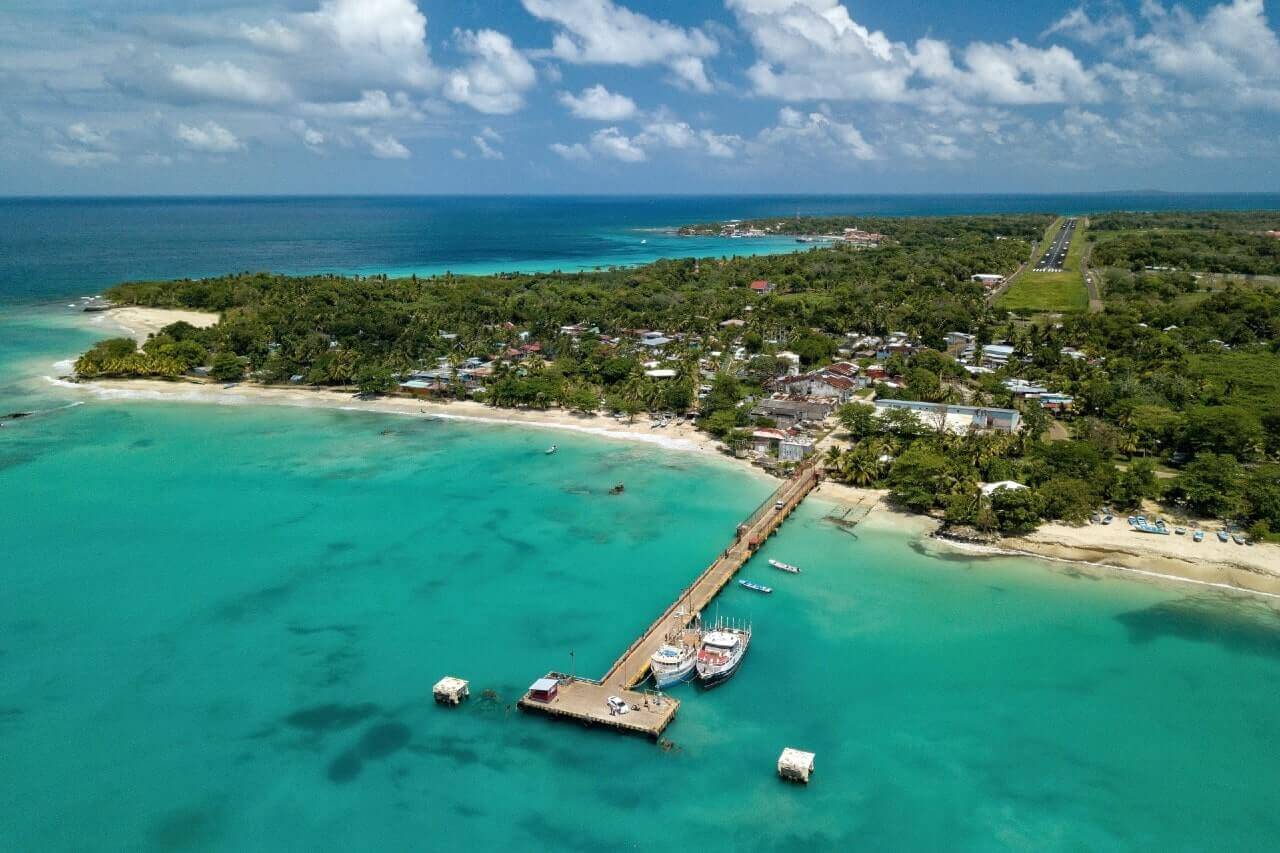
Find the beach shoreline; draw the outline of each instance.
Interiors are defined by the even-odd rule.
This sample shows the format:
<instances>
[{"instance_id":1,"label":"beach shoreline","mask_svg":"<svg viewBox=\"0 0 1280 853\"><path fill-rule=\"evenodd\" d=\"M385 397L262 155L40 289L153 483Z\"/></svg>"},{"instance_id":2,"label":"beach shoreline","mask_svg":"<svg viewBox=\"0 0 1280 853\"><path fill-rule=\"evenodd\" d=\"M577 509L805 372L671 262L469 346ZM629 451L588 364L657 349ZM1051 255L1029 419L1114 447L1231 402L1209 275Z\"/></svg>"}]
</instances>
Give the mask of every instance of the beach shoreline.
<instances>
[{"instance_id":1,"label":"beach shoreline","mask_svg":"<svg viewBox=\"0 0 1280 853\"><path fill-rule=\"evenodd\" d=\"M1031 534L1000 539L989 545L975 545L933 536L941 524L937 519L895 509L887 503L887 490L867 489L826 481L813 492L817 500L856 511L868 527L890 527L946 549L993 556L1023 556L1146 577L1193 583L1280 598L1280 546L1268 543L1251 546L1219 543L1214 536L1194 544L1190 536L1159 536L1137 533L1123 523L1074 527L1058 523L1045 524ZM308 387L283 387L236 383L231 387L195 380L104 379L89 381L48 378L59 385L88 392L101 399L236 405L273 405L436 418L443 420L577 432L598 437L639 442L719 460L760 477L774 477L758 467L723 452L720 441L685 422L658 428L642 415L627 423L604 415L574 413L558 409L539 410L498 408L474 401L439 401L402 397L362 398L348 391ZM220 318L211 313L130 306L112 309L102 315L141 342L167 325L180 321L207 328Z\"/></svg>"}]
</instances>

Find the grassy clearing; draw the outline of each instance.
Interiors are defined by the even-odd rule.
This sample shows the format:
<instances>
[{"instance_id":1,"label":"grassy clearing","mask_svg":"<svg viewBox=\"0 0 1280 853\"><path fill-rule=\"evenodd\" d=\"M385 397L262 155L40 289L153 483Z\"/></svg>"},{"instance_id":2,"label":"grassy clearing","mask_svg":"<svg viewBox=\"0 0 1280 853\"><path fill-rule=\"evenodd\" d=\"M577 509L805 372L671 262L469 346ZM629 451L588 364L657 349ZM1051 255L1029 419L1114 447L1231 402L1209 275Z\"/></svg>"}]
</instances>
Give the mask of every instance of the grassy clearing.
<instances>
[{"instance_id":1,"label":"grassy clearing","mask_svg":"<svg viewBox=\"0 0 1280 853\"><path fill-rule=\"evenodd\" d=\"M1015 277L1009 288L996 302L997 308L1018 313L1081 312L1088 308L1088 295L1081 272L1081 260L1087 245L1087 220L1080 218L1061 273L1037 273L1032 269L1055 237L1065 219L1059 218L1047 230L1030 265Z\"/></svg>"}]
</instances>

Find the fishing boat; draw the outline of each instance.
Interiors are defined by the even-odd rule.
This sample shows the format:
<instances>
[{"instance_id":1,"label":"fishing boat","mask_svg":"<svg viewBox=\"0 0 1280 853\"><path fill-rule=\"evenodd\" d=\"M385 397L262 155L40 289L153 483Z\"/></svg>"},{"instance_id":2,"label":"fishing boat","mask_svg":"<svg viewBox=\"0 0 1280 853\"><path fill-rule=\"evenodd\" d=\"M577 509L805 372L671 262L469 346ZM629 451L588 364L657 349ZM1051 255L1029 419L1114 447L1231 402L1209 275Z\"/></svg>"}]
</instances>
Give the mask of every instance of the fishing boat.
<instances>
[{"instance_id":1,"label":"fishing boat","mask_svg":"<svg viewBox=\"0 0 1280 853\"><path fill-rule=\"evenodd\" d=\"M1155 525L1147 523L1135 524L1135 530L1145 533L1164 535L1169 535L1170 531L1163 524Z\"/></svg>"},{"instance_id":2,"label":"fishing boat","mask_svg":"<svg viewBox=\"0 0 1280 853\"><path fill-rule=\"evenodd\" d=\"M743 579L738 581L739 585L747 589L765 594L770 594L774 591L771 587L751 581Z\"/></svg>"},{"instance_id":3,"label":"fishing boat","mask_svg":"<svg viewBox=\"0 0 1280 853\"><path fill-rule=\"evenodd\" d=\"M625 485L622 483L616 483L610 490L610 495L617 495L623 493L625 489Z\"/></svg>"},{"instance_id":4,"label":"fishing boat","mask_svg":"<svg viewBox=\"0 0 1280 853\"><path fill-rule=\"evenodd\" d=\"M705 687L714 687L728 680L738 669L747 651L752 635L751 626L741 627L718 623L715 628L704 635L697 657L696 670L699 681Z\"/></svg>"},{"instance_id":5,"label":"fishing boat","mask_svg":"<svg viewBox=\"0 0 1280 853\"><path fill-rule=\"evenodd\" d=\"M1106 514L1102 519L1102 525L1109 525L1113 523L1114 517L1112 514Z\"/></svg>"},{"instance_id":6,"label":"fishing boat","mask_svg":"<svg viewBox=\"0 0 1280 853\"><path fill-rule=\"evenodd\" d=\"M1231 537L1235 544L1240 545L1244 545L1246 541L1244 537L1238 533L1234 533Z\"/></svg>"},{"instance_id":7,"label":"fishing boat","mask_svg":"<svg viewBox=\"0 0 1280 853\"><path fill-rule=\"evenodd\" d=\"M558 445L553 444L545 451L545 455L551 455L555 454L558 450Z\"/></svg>"},{"instance_id":8,"label":"fishing boat","mask_svg":"<svg viewBox=\"0 0 1280 853\"><path fill-rule=\"evenodd\" d=\"M1192 537L1194 542L1198 543L1203 541L1204 537L1204 532L1200 530L1195 530Z\"/></svg>"},{"instance_id":9,"label":"fishing boat","mask_svg":"<svg viewBox=\"0 0 1280 853\"><path fill-rule=\"evenodd\" d=\"M1136 522L1135 516L1130 515L1127 519L1128 526L1134 526Z\"/></svg>"},{"instance_id":10,"label":"fishing boat","mask_svg":"<svg viewBox=\"0 0 1280 853\"><path fill-rule=\"evenodd\" d=\"M1186 531L1186 527L1178 526L1174 530L1175 535L1185 535Z\"/></svg>"},{"instance_id":11,"label":"fishing boat","mask_svg":"<svg viewBox=\"0 0 1280 853\"><path fill-rule=\"evenodd\" d=\"M691 680L695 675L699 649L695 646L683 644L664 643L651 657L650 664L653 680L658 689L664 689L671 685L682 683Z\"/></svg>"},{"instance_id":12,"label":"fishing boat","mask_svg":"<svg viewBox=\"0 0 1280 853\"><path fill-rule=\"evenodd\" d=\"M1218 541L1225 543L1229 541L1229 535L1225 530L1221 530L1217 532Z\"/></svg>"},{"instance_id":13,"label":"fishing boat","mask_svg":"<svg viewBox=\"0 0 1280 853\"><path fill-rule=\"evenodd\" d=\"M768 562L773 568L786 572L796 574L800 573L801 569L797 566L793 565L773 559L769 559Z\"/></svg>"}]
</instances>

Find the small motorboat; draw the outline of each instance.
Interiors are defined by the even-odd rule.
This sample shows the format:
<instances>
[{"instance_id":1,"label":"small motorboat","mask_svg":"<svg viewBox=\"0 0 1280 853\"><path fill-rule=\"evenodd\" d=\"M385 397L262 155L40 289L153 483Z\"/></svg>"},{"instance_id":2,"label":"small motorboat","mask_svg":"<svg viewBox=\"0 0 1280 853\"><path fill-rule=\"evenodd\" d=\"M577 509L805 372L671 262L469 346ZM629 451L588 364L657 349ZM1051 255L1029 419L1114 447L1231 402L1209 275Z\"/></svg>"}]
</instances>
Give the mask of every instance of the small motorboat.
<instances>
[{"instance_id":1,"label":"small motorboat","mask_svg":"<svg viewBox=\"0 0 1280 853\"><path fill-rule=\"evenodd\" d=\"M612 495L617 495L623 493L625 489L625 485L622 483L617 483L610 489L609 493Z\"/></svg>"},{"instance_id":2,"label":"small motorboat","mask_svg":"<svg viewBox=\"0 0 1280 853\"><path fill-rule=\"evenodd\" d=\"M771 587L744 579L738 581L739 585L747 589L765 594L771 594L773 591Z\"/></svg>"},{"instance_id":3,"label":"small motorboat","mask_svg":"<svg viewBox=\"0 0 1280 853\"><path fill-rule=\"evenodd\" d=\"M1102 519L1102 525L1108 525L1112 524L1114 520L1114 516L1111 514L1106 514Z\"/></svg>"},{"instance_id":4,"label":"small motorboat","mask_svg":"<svg viewBox=\"0 0 1280 853\"><path fill-rule=\"evenodd\" d=\"M551 455L555 454L558 450L558 445L553 444L545 451L545 455Z\"/></svg>"},{"instance_id":5,"label":"small motorboat","mask_svg":"<svg viewBox=\"0 0 1280 853\"><path fill-rule=\"evenodd\" d=\"M1234 533L1231 537L1235 544L1240 545L1244 545L1246 541L1244 536L1238 533Z\"/></svg>"},{"instance_id":6,"label":"small motorboat","mask_svg":"<svg viewBox=\"0 0 1280 853\"><path fill-rule=\"evenodd\" d=\"M1198 543L1203 541L1204 537L1204 532L1200 530L1195 530L1192 537L1194 542Z\"/></svg>"},{"instance_id":7,"label":"small motorboat","mask_svg":"<svg viewBox=\"0 0 1280 853\"><path fill-rule=\"evenodd\" d=\"M1217 536L1220 542L1225 543L1229 541L1229 537L1228 533L1224 530L1217 531Z\"/></svg>"},{"instance_id":8,"label":"small motorboat","mask_svg":"<svg viewBox=\"0 0 1280 853\"><path fill-rule=\"evenodd\" d=\"M1174 528L1174 533L1178 535L1185 535L1186 531L1186 527L1178 526Z\"/></svg>"},{"instance_id":9,"label":"small motorboat","mask_svg":"<svg viewBox=\"0 0 1280 853\"><path fill-rule=\"evenodd\" d=\"M1145 523L1135 525L1134 529L1139 532L1161 535L1169 535L1170 531L1163 525L1157 525Z\"/></svg>"},{"instance_id":10,"label":"small motorboat","mask_svg":"<svg viewBox=\"0 0 1280 853\"><path fill-rule=\"evenodd\" d=\"M1134 526L1136 522L1135 516L1131 515L1127 517L1127 522L1129 526Z\"/></svg>"},{"instance_id":11,"label":"small motorboat","mask_svg":"<svg viewBox=\"0 0 1280 853\"><path fill-rule=\"evenodd\" d=\"M801 572L800 568L794 565L783 562L773 559L769 559L768 562L771 566L779 570L790 573L797 574Z\"/></svg>"}]
</instances>

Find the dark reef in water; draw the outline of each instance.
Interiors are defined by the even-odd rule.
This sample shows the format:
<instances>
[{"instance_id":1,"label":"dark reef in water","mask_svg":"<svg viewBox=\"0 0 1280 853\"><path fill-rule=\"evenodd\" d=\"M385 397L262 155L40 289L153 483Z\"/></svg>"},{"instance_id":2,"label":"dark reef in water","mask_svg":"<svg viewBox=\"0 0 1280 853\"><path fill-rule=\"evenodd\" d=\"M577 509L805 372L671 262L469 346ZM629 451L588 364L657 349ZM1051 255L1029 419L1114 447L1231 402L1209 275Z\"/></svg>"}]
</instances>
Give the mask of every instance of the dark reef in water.
<instances>
[{"instance_id":1,"label":"dark reef in water","mask_svg":"<svg viewBox=\"0 0 1280 853\"><path fill-rule=\"evenodd\" d=\"M374 725L365 731L356 745L344 751L331 761L327 769L327 779L336 784L345 784L354 780L361 772L365 761L379 761L391 756L408 746L412 736L412 730L407 726L398 722L388 722Z\"/></svg>"},{"instance_id":2,"label":"dark reef in water","mask_svg":"<svg viewBox=\"0 0 1280 853\"><path fill-rule=\"evenodd\" d=\"M289 726L313 732L322 732L344 730L360 723L380 712L380 707L372 702L353 705L327 704L299 710L286 717L285 721Z\"/></svg>"},{"instance_id":3,"label":"dark reef in water","mask_svg":"<svg viewBox=\"0 0 1280 853\"><path fill-rule=\"evenodd\" d=\"M1172 637L1190 641L1215 644L1236 654L1250 654L1269 657L1280 657L1280 614L1267 605L1234 597L1202 594L1174 601L1164 602L1142 609L1120 614L1116 617L1128 630L1131 643L1142 644L1164 637Z\"/></svg>"}]
</instances>

